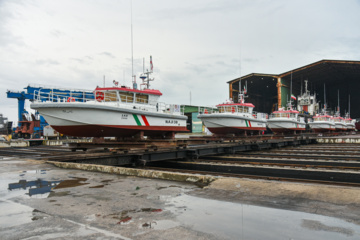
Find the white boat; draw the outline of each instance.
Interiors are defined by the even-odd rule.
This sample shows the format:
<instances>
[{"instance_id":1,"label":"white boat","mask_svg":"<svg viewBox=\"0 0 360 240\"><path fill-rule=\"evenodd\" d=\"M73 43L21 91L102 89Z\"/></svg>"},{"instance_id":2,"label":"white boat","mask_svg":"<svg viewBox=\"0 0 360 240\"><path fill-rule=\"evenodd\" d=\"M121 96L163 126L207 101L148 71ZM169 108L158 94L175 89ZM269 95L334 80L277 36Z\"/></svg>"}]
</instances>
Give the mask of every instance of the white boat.
<instances>
[{"instance_id":1,"label":"white boat","mask_svg":"<svg viewBox=\"0 0 360 240\"><path fill-rule=\"evenodd\" d=\"M69 136L86 137L130 137L135 136L141 138L144 136L173 138L176 132L186 132L186 122L187 118L183 113L179 105L169 105L157 102L162 94L159 90L149 89L149 76L151 72L146 72L147 77L143 77L143 81L144 89L137 89L136 82L133 88L123 86L103 87L97 87L94 92L95 98L73 97L66 97L54 93L46 94L40 91L36 93L34 101L30 107L37 110L56 131Z\"/></svg>"},{"instance_id":2,"label":"white boat","mask_svg":"<svg viewBox=\"0 0 360 240\"><path fill-rule=\"evenodd\" d=\"M267 120L267 125L275 134L284 133L295 133L293 134L300 133L306 130L306 125L305 121L303 117L299 117L299 112L293 109L292 106L292 99L296 100L296 98L292 93L292 76L291 74L290 91L290 100L289 100L287 105L287 109L281 108L281 107L277 110L279 111L274 111L270 116L268 122ZM306 94L307 92L307 84L306 86Z\"/></svg>"},{"instance_id":3,"label":"white boat","mask_svg":"<svg viewBox=\"0 0 360 240\"><path fill-rule=\"evenodd\" d=\"M337 110L333 119L335 124L335 127L336 131L340 132L348 130L347 129L347 128L345 120L340 114L340 104L339 89L338 92L338 105Z\"/></svg>"},{"instance_id":4,"label":"white boat","mask_svg":"<svg viewBox=\"0 0 360 240\"><path fill-rule=\"evenodd\" d=\"M317 133L321 133L330 132L335 130L335 125L333 117L325 113L327 112L325 111L324 110L322 114L318 114L314 116L312 121L308 122L309 126L313 131Z\"/></svg>"},{"instance_id":5,"label":"white boat","mask_svg":"<svg viewBox=\"0 0 360 240\"><path fill-rule=\"evenodd\" d=\"M347 126L344 118L340 116L336 116L332 118L334 119L333 120L335 124L335 127L336 131L345 131L347 130Z\"/></svg>"},{"instance_id":6,"label":"white boat","mask_svg":"<svg viewBox=\"0 0 360 240\"><path fill-rule=\"evenodd\" d=\"M213 133L219 135L226 135L230 134L237 135L260 134L267 129L266 128L267 114L263 113L257 113L253 111L255 106L250 103L245 103L244 99L246 90L242 91L240 82L239 93L239 103L235 103L230 100L224 103L220 104L216 106L218 111L207 112L207 110L202 111L198 116L202 121L208 130Z\"/></svg>"},{"instance_id":7,"label":"white boat","mask_svg":"<svg viewBox=\"0 0 360 240\"><path fill-rule=\"evenodd\" d=\"M355 124L356 120L355 119L353 120L350 116L350 94L349 97L349 107L348 105L349 110L345 115L345 122L347 130L348 131L355 131Z\"/></svg>"},{"instance_id":8,"label":"white boat","mask_svg":"<svg viewBox=\"0 0 360 240\"><path fill-rule=\"evenodd\" d=\"M355 131L355 122L356 120L351 118L349 113L348 112L345 116L345 119L344 119L346 126L346 131Z\"/></svg>"},{"instance_id":9,"label":"white boat","mask_svg":"<svg viewBox=\"0 0 360 240\"><path fill-rule=\"evenodd\" d=\"M306 130L306 124L304 118L298 116L299 112L290 108L287 110L280 108L279 110L272 113L269 118L267 122L268 127L276 134L281 133L299 133Z\"/></svg>"},{"instance_id":10,"label":"white boat","mask_svg":"<svg viewBox=\"0 0 360 240\"><path fill-rule=\"evenodd\" d=\"M318 133L322 133L334 131L336 130L335 127L334 118L327 113L326 108L326 94L325 83L324 85L324 107L322 110L321 114L317 114L308 122L309 126L314 132Z\"/></svg>"},{"instance_id":11,"label":"white boat","mask_svg":"<svg viewBox=\"0 0 360 240\"><path fill-rule=\"evenodd\" d=\"M305 92L299 96L298 95L297 104L297 110L300 112L304 114L315 115L319 110L319 104L316 99L316 95L314 92L313 96L308 89L308 82L309 81L305 80Z\"/></svg>"}]
</instances>

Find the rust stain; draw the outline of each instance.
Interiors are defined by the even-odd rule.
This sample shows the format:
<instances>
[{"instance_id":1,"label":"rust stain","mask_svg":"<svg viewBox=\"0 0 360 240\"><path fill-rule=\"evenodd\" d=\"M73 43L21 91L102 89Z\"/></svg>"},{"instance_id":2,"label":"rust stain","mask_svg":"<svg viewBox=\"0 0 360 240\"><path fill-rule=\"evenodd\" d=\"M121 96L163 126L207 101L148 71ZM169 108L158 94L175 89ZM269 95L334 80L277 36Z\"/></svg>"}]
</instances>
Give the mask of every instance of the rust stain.
<instances>
[{"instance_id":1,"label":"rust stain","mask_svg":"<svg viewBox=\"0 0 360 240\"><path fill-rule=\"evenodd\" d=\"M55 189L59 189L66 188L75 187L88 184L90 183L85 183L83 182L87 180L87 178L74 178L76 179L66 180L65 180L61 182L55 187L53 188Z\"/></svg>"}]
</instances>

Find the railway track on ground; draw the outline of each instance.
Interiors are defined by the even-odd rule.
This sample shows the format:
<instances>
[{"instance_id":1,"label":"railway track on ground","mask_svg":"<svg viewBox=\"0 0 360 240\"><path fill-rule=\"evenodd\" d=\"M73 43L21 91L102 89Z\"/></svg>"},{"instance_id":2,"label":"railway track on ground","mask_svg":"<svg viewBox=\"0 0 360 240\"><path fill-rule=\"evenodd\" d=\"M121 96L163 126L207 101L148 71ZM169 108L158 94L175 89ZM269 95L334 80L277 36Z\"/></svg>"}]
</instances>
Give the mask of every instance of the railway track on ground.
<instances>
[{"instance_id":1,"label":"railway track on ground","mask_svg":"<svg viewBox=\"0 0 360 240\"><path fill-rule=\"evenodd\" d=\"M340 144L336 146L325 146L315 145L311 146L289 147L279 150L254 151L231 155L221 156L210 156L202 157L193 162L169 162L160 164L156 163L151 165L149 169L160 169L168 171L176 171L189 173L222 176L228 176L242 178L263 179L283 181L302 182L349 186L360 187L360 155L357 149L348 148L346 144Z\"/></svg>"},{"instance_id":2,"label":"railway track on ground","mask_svg":"<svg viewBox=\"0 0 360 240\"><path fill-rule=\"evenodd\" d=\"M283 181L318 183L360 187L360 146L356 144L309 144L313 141L302 142L298 140L278 139L267 139L258 143L246 143L234 141L215 141L207 139L202 145L200 141L184 142L178 141L174 144L164 144L159 141L157 146L140 144L141 149L138 142L133 145L129 142L126 146L104 150L95 148L86 152L72 151L72 147L36 146L25 148L0 148L0 159L9 157L28 158L51 161L70 162L118 166L135 166L161 170L220 176L228 176L242 178L265 179ZM184 161L186 159L194 162Z\"/></svg>"},{"instance_id":3,"label":"railway track on ground","mask_svg":"<svg viewBox=\"0 0 360 240\"><path fill-rule=\"evenodd\" d=\"M267 180L274 181L294 182L303 183L321 184L328 185L343 186L354 187L360 187L360 182L350 182L330 180L324 180L308 179L291 177L269 176L265 174L263 175L244 174L228 173L224 172L204 171L195 170L181 169L177 169L157 167L146 167L145 169L161 171L173 172L177 172L190 174L205 175L215 176L230 177L239 178Z\"/></svg>"}]
</instances>

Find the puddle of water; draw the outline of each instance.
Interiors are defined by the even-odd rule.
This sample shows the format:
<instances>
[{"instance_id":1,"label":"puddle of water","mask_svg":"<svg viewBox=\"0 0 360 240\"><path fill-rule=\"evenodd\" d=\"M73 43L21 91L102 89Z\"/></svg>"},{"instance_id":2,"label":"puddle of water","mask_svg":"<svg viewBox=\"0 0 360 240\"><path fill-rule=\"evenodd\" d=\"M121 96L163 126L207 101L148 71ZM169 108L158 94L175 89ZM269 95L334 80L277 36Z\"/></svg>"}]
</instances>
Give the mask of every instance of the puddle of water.
<instances>
[{"instance_id":1,"label":"puddle of water","mask_svg":"<svg viewBox=\"0 0 360 240\"><path fill-rule=\"evenodd\" d=\"M52 188L56 187L61 181L46 181L39 179L32 181L23 180L19 180L19 182L15 183L9 183L8 186L8 190L12 191L15 190L21 189L25 190L28 189L28 193L27 193L31 198L31 196L45 194L50 192Z\"/></svg>"},{"instance_id":2,"label":"puddle of water","mask_svg":"<svg viewBox=\"0 0 360 240\"><path fill-rule=\"evenodd\" d=\"M129 223L132 219L131 214L134 213L139 213L143 212L152 213L158 213L163 211L162 209L148 208L140 208L142 209L126 210L122 211L122 212L110 214L102 217L104 218L109 217L113 219L117 220L117 224L125 224ZM97 215L95 216L99 217L102 215Z\"/></svg>"},{"instance_id":3,"label":"puddle of water","mask_svg":"<svg viewBox=\"0 0 360 240\"><path fill-rule=\"evenodd\" d=\"M154 221L145 223L141 225L142 228L146 228L158 230L165 230L179 226L180 224L181 223L170 220L160 220L158 221Z\"/></svg>"},{"instance_id":4,"label":"puddle of water","mask_svg":"<svg viewBox=\"0 0 360 240\"><path fill-rule=\"evenodd\" d=\"M294 239L299 240L304 239L322 239L326 240L351 239L360 239L360 226L352 224L340 219L313 214L270 208L227 202L199 198L187 195L182 195L168 200L166 209L177 214L177 219L181 224L199 231L211 233L221 238L240 239L265 239L269 240L286 239ZM153 223L152 226L157 227Z\"/></svg>"}]
</instances>

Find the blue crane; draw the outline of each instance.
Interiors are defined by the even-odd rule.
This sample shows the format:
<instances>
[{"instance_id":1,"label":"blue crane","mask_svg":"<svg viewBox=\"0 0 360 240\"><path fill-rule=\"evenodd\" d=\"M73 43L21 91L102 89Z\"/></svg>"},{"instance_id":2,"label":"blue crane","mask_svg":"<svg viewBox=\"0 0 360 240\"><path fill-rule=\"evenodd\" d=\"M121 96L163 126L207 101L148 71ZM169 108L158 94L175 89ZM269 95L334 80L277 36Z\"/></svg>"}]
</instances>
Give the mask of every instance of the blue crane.
<instances>
[{"instance_id":1,"label":"blue crane","mask_svg":"<svg viewBox=\"0 0 360 240\"><path fill-rule=\"evenodd\" d=\"M62 95L62 98L75 97L81 101L84 99L94 99L94 95L92 91L88 91L65 89L54 88L42 87L35 87L28 85L30 86L25 87L26 91L13 91L7 90L7 98L14 98L18 99L18 126L15 131L19 137L30 138L35 136L38 137L42 135L43 129L48 124L43 117L36 112L35 116L30 120L24 119L23 115L28 113L25 109L25 100L33 101L35 94L43 96L47 96L52 93L56 93L58 95ZM52 100L57 102L57 97Z\"/></svg>"}]
</instances>

